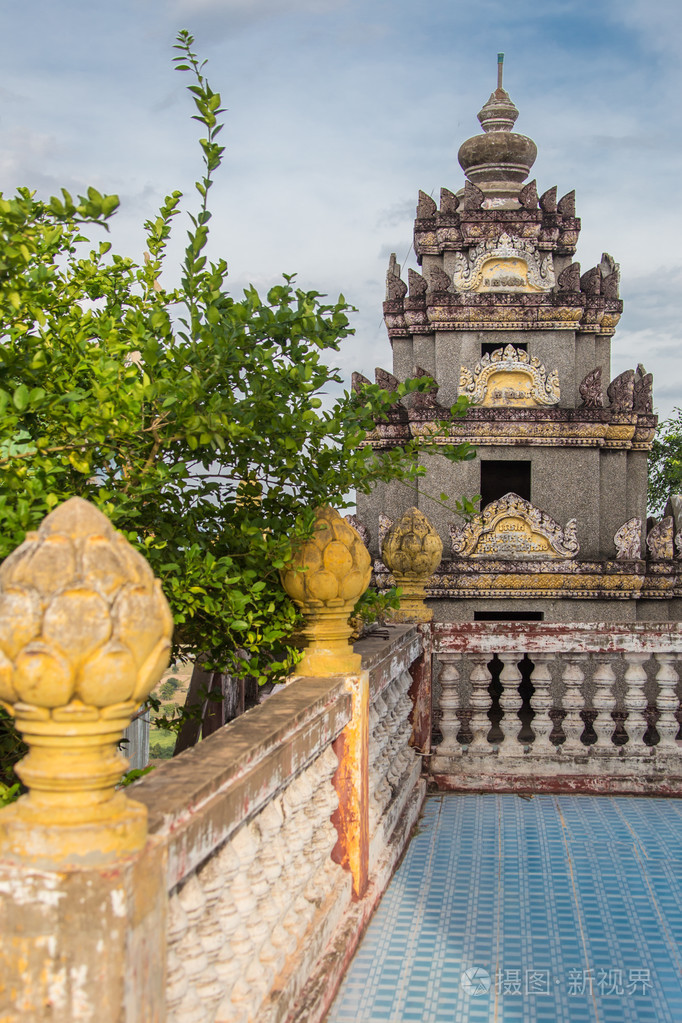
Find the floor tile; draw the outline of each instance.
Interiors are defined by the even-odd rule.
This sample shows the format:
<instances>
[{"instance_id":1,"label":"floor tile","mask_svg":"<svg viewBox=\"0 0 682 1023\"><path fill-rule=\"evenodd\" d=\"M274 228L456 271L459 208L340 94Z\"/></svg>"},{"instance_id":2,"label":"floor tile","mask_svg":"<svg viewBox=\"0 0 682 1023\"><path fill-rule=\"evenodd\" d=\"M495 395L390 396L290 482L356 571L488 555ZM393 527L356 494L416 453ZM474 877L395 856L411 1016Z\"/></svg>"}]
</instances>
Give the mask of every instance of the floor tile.
<instances>
[{"instance_id":1,"label":"floor tile","mask_svg":"<svg viewBox=\"0 0 682 1023\"><path fill-rule=\"evenodd\" d=\"M341 985L326 1023L516 1023L680 1023L682 1008L682 801L646 798L539 795L528 801L511 795L442 795L427 798L419 829L380 904Z\"/></svg>"}]
</instances>

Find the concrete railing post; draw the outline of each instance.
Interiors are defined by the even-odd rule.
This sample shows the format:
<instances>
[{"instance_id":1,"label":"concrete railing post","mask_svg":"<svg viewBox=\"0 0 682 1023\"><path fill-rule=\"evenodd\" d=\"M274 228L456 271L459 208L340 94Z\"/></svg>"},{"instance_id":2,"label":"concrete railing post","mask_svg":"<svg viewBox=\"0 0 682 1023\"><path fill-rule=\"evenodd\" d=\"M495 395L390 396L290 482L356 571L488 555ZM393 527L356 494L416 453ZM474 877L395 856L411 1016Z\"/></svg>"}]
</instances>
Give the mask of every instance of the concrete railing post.
<instances>
[{"instance_id":1,"label":"concrete railing post","mask_svg":"<svg viewBox=\"0 0 682 1023\"><path fill-rule=\"evenodd\" d=\"M351 629L349 618L358 599L368 587L371 575L371 557L357 531L328 506L317 510L314 536L297 549L294 559L282 574L282 582L286 591L300 608L306 620L304 631L306 645L303 658L297 669L300 674L319 676L345 674L352 699L352 719L333 744L340 763L333 782L340 800L333 818L339 837L333 856L352 874L355 896L361 896L367 887L369 864L369 675L361 670L361 658L350 647Z\"/></svg>"},{"instance_id":2,"label":"concrete railing post","mask_svg":"<svg viewBox=\"0 0 682 1023\"><path fill-rule=\"evenodd\" d=\"M165 879L161 853L147 843L147 809L115 788L128 764L117 749L124 730L168 664L173 616L148 564L95 507L75 497L53 511L0 567L0 697L30 749L16 770L29 792L0 812L0 943L4 949L0 988L0 1017L4 1020L96 1020L100 1022L163 1019Z\"/></svg>"},{"instance_id":3,"label":"concrete railing post","mask_svg":"<svg viewBox=\"0 0 682 1023\"><path fill-rule=\"evenodd\" d=\"M441 561L443 548L441 539L426 517L417 508L412 507L389 529L382 546L382 558L402 592L400 599L400 609L394 616L396 620L424 622L432 621L433 613L426 605L424 600L426 586Z\"/></svg>"}]
</instances>

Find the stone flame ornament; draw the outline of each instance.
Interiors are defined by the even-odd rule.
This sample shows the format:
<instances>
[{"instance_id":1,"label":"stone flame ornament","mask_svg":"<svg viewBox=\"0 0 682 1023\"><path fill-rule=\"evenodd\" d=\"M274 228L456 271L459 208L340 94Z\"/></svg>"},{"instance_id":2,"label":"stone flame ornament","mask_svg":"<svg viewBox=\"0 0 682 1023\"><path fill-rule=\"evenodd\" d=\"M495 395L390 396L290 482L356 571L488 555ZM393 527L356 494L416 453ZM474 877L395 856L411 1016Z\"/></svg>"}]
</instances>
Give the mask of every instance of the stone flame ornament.
<instances>
[{"instance_id":1,"label":"stone flame ornament","mask_svg":"<svg viewBox=\"0 0 682 1023\"><path fill-rule=\"evenodd\" d=\"M549 375L536 357L532 357L525 351L509 344L483 356L472 373L467 367L461 366L459 391L473 402L484 407L531 407L556 405L560 399L560 388L557 370L553 370Z\"/></svg>"},{"instance_id":2,"label":"stone flame ornament","mask_svg":"<svg viewBox=\"0 0 682 1023\"><path fill-rule=\"evenodd\" d=\"M393 575L396 583L402 590L400 601L400 610L394 615L398 620L430 621L433 615L432 610L428 609L424 601L426 585L440 563L442 557L443 547L441 539L428 520L416 507L411 507L389 530L383 542L382 549L383 561Z\"/></svg>"},{"instance_id":3,"label":"stone flame ornament","mask_svg":"<svg viewBox=\"0 0 682 1023\"><path fill-rule=\"evenodd\" d=\"M653 560L671 560L674 554L673 537L674 532L673 527L673 516L668 515L650 529L646 538L646 545L649 553L649 557Z\"/></svg>"},{"instance_id":4,"label":"stone flame ornament","mask_svg":"<svg viewBox=\"0 0 682 1023\"><path fill-rule=\"evenodd\" d=\"M281 578L285 591L302 610L307 621L303 633L307 641L303 659L296 668L300 675L323 676L360 671L362 658L349 646L352 629L348 621L357 601L369 585L371 574L371 557L358 532L333 509L327 506L317 509L314 535L299 547Z\"/></svg>"},{"instance_id":5,"label":"stone flame ornament","mask_svg":"<svg viewBox=\"0 0 682 1023\"><path fill-rule=\"evenodd\" d=\"M641 558L642 554L642 520L634 516L621 526L614 535L614 543L617 552L616 557L617 560L636 560Z\"/></svg>"},{"instance_id":6,"label":"stone flame ornament","mask_svg":"<svg viewBox=\"0 0 682 1023\"><path fill-rule=\"evenodd\" d=\"M92 504L74 497L55 509L4 562L0 570L0 701L12 715L30 750L16 770L30 792L0 812L0 855L14 854L49 862L94 864L142 847L146 837L147 809L114 788L128 765L116 747L137 708L145 700L167 666L171 650L172 616L159 584L145 560Z\"/></svg>"}]
</instances>

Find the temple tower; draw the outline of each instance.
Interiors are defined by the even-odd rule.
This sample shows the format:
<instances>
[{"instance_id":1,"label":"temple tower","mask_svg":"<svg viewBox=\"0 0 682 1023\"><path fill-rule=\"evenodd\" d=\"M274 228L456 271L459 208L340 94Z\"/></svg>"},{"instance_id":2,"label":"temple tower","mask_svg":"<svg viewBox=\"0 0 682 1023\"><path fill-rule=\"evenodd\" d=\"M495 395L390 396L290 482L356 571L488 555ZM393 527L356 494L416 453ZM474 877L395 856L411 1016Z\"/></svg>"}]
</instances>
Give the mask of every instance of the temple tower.
<instances>
[{"instance_id":1,"label":"temple tower","mask_svg":"<svg viewBox=\"0 0 682 1023\"><path fill-rule=\"evenodd\" d=\"M427 473L413 494L396 484L378 487L368 498L358 494L358 518L369 528L373 553L379 559L381 533L411 505L416 505L437 529L445 547L444 561L427 594L437 620L489 620L496 617L554 621L657 620L679 617L674 516L646 525L647 457L657 421L652 412L652 377L640 366L611 379L611 342L622 311L618 266L606 252L598 265L583 272L574 258L580 230L573 190L558 200L556 186L539 193L534 180L526 182L537 153L533 140L512 130L519 113L502 84L502 57L498 57L498 85L477 116L483 131L462 143L458 157L466 179L457 192L442 187L439 204L420 191L414 230L414 248L421 273L409 269L407 284L393 255L388 270L384 316L393 352L393 373L377 370L377 381L389 389L406 377L425 372L437 381L437 388L398 407L390 423L379 424L371 443L380 448L400 444L405 438L433 430L438 419L451 422L438 436L442 443L468 441L478 449L475 460L456 464L436 455L427 458ZM468 523L437 500L444 491L453 502L461 495L481 495L480 514ZM464 418L452 417L448 409L460 394L473 402ZM387 572L377 559L378 580Z\"/></svg>"}]
</instances>

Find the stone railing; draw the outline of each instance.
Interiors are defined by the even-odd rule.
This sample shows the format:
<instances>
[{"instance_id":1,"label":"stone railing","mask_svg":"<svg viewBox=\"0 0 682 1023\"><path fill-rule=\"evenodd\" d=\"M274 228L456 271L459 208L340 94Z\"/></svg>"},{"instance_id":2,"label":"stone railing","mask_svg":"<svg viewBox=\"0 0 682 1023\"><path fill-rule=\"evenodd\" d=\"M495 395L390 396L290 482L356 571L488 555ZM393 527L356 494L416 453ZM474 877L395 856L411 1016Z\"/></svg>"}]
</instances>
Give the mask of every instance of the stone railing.
<instances>
[{"instance_id":1,"label":"stone railing","mask_svg":"<svg viewBox=\"0 0 682 1023\"><path fill-rule=\"evenodd\" d=\"M352 698L344 678L328 679L300 678L268 701L150 775L134 787L134 795L148 807L151 840L162 844L166 852L167 925L166 1007L168 1023L194 1023L286 1020L351 902L353 876L332 857L339 838L332 819L340 804L332 779L340 766L333 745L351 721Z\"/></svg>"},{"instance_id":2,"label":"stone railing","mask_svg":"<svg viewBox=\"0 0 682 1023\"><path fill-rule=\"evenodd\" d=\"M0 570L0 697L14 715L31 751L17 769L30 791L0 813L0 945L4 953L0 987L0 1019L12 1023L55 1020L84 1023L315 1023L322 1019L362 931L404 849L426 792L419 753L427 753L430 727L430 640L422 625L401 624L350 648L346 610L369 576L369 556L358 547L358 535L328 509L321 514L315 538L322 575L315 597L315 580L285 579L307 618L306 675L294 679L263 703L122 792L115 787L126 765L115 747L125 727L163 670L170 650L170 617L158 585L145 563L92 507L77 499L58 508Z\"/></svg>"},{"instance_id":3,"label":"stone railing","mask_svg":"<svg viewBox=\"0 0 682 1023\"><path fill-rule=\"evenodd\" d=\"M369 729L369 862L372 873L379 869L400 817L420 798L421 751L413 745L413 722L415 701L418 697L418 687L412 674L424 660L424 638L417 629L394 628L388 631L395 634L394 640L366 640L362 645L368 648L365 656L370 678ZM410 810L407 816L412 820L415 814Z\"/></svg>"},{"instance_id":4,"label":"stone railing","mask_svg":"<svg viewBox=\"0 0 682 1023\"><path fill-rule=\"evenodd\" d=\"M676 623L641 623L625 624L442 624L434 627L433 643L440 669L436 712L442 738L434 748L429 769L440 787L464 790L490 788L500 791L566 791L619 792L682 795L682 744L677 738L680 727L680 669L682 665L682 626Z\"/></svg>"}]
</instances>

